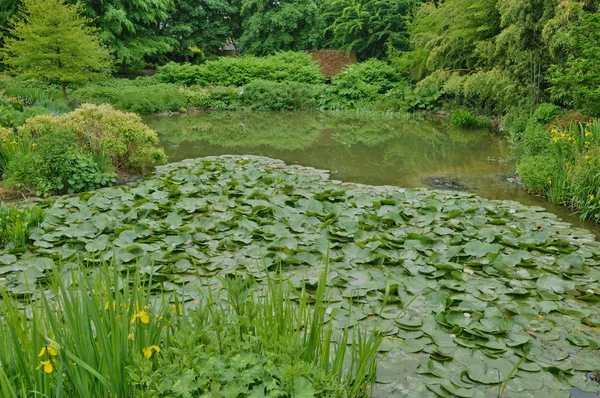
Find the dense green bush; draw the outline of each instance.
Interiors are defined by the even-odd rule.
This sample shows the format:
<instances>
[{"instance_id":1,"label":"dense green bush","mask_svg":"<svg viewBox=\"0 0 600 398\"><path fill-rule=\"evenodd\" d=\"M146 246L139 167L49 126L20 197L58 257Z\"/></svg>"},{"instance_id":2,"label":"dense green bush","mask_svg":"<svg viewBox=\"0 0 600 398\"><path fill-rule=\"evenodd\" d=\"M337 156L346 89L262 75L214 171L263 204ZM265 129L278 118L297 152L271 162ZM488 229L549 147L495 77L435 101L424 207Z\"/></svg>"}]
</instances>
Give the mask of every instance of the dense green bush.
<instances>
[{"instance_id":1,"label":"dense green bush","mask_svg":"<svg viewBox=\"0 0 600 398\"><path fill-rule=\"evenodd\" d=\"M244 86L242 98L243 104L247 107L253 110L268 110L272 111L295 110L304 110L313 109L317 107L319 103L319 97L323 92L325 88L321 85L315 85L292 82L284 82L280 83L261 80L257 80Z\"/></svg>"},{"instance_id":2,"label":"dense green bush","mask_svg":"<svg viewBox=\"0 0 600 398\"><path fill-rule=\"evenodd\" d=\"M597 10L591 11L596 7L590 7L589 11L585 12L581 9L575 9L575 23L571 24L567 32L570 37L565 46L568 47L567 57L563 62L552 65L549 69L548 80L550 84L549 91L553 100L561 105L583 111L591 115L600 115L600 92L598 88L600 84L600 71L597 66L600 61L600 14Z\"/></svg>"},{"instance_id":3,"label":"dense green bush","mask_svg":"<svg viewBox=\"0 0 600 398\"><path fill-rule=\"evenodd\" d=\"M532 118L535 123L548 124L554 122L557 117L563 113L560 107L556 105L549 103L541 103L535 110L532 115Z\"/></svg>"},{"instance_id":4,"label":"dense green bush","mask_svg":"<svg viewBox=\"0 0 600 398\"><path fill-rule=\"evenodd\" d=\"M8 206L1 202L0 207L0 247L17 248L23 247L29 242L30 230L40 225L44 218L44 211L38 206Z\"/></svg>"},{"instance_id":5,"label":"dense green bush","mask_svg":"<svg viewBox=\"0 0 600 398\"><path fill-rule=\"evenodd\" d=\"M489 126L489 119L485 118L479 118L473 115L470 111L463 109L458 109L453 112L450 120L453 125L460 128L469 129L473 129L484 128Z\"/></svg>"},{"instance_id":6,"label":"dense green bush","mask_svg":"<svg viewBox=\"0 0 600 398\"><path fill-rule=\"evenodd\" d=\"M128 173L148 170L155 166L166 162L166 156L158 144L158 136L142 122L138 115L131 113L125 113L115 110L109 105L98 106L89 104L84 104L78 109L68 114L56 116L46 115L38 116L29 120L18 129L19 137L23 139L36 140L50 133L55 133L62 131L72 133L77 145L82 152L90 153L97 158L106 158L115 171Z\"/></svg>"},{"instance_id":7,"label":"dense green bush","mask_svg":"<svg viewBox=\"0 0 600 398\"><path fill-rule=\"evenodd\" d=\"M484 111L490 113L504 114L510 108L523 102L524 98L522 86L508 75L500 70L492 70L490 71L483 71L466 75L460 75L456 73L451 74L447 80L443 83L443 89L446 101L454 101L463 106Z\"/></svg>"},{"instance_id":8,"label":"dense green bush","mask_svg":"<svg viewBox=\"0 0 600 398\"><path fill-rule=\"evenodd\" d=\"M278 82L322 83L325 79L318 66L312 59L310 55L299 52L281 52L274 55L263 57L246 56L240 57L224 57L198 65L169 63L158 69L158 77L162 82L190 85L198 85L204 87L219 85L228 86L241 86L256 80L266 80Z\"/></svg>"},{"instance_id":9,"label":"dense green bush","mask_svg":"<svg viewBox=\"0 0 600 398\"><path fill-rule=\"evenodd\" d=\"M395 87L402 79L397 69L385 62L374 59L369 60L347 66L343 71L332 79L333 84L341 84L346 80L353 84L358 81L368 84L377 88L377 92L383 94Z\"/></svg>"},{"instance_id":10,"label":"dense green bush","mask_svg":"<svg viewBox=\"0 0 600 398\"><path fill-rule=\"evenodd\" d=\"M422 109L433 109L439 107L441 104L441 100L445 92L444 89L444 84L452 75L451 73L443 70L439 70L431 74L416 84L415 87L414 93L417 99L415 106Z\"/></svg>"},{"instance_id":11,"label":"dense green bush","mask_svg":"<svg viewBox=\"0 0 600 398\"><path fill-rule=\"evenodd\" d=\"M116 181L116 173L109 171L103 170L91 154L80 151L76 144L77 140L75 134L64 131L58 130L44 135L38 139L36 149L29 151L16 153L5 168L5 177L6 185L39 196L48 196L54 194L90 191L105 186L110 185Z\"/></svg>"},{"instance_id":12,"label":"dense green bush","mask_svg":"<svg viewBox=\"0 0 600 398\"><path fill-rule=\"evenodd\" d=\"M557 167L561 167L553 159L543 155L529 155L522 158L517 164L517 171L524 186L529 192L545 195L547 191L552 185L553 176L556 172Z\"/></svg>"},{"instance_id":13,"label":"dense green bush","mask_svg":"<svg viewBox=\"0 0 600 398\"><path fill-rule=\"evenodd\" d=\"M141 114L150 114L162 111L177 111L183 108L188 108L193 105L188 103L188 98L182 95L178 86L173 84L158 83L153 79L149 80L155 84L149 85L141 85L133 81L122 79L114 79L113 81L101 84L89 84L73 91L71 95L77 101L83 103L90 103L98 105L109 103L116 109ZM121 83L118 85L113 83Z\"/></svg>"}]
</instances>

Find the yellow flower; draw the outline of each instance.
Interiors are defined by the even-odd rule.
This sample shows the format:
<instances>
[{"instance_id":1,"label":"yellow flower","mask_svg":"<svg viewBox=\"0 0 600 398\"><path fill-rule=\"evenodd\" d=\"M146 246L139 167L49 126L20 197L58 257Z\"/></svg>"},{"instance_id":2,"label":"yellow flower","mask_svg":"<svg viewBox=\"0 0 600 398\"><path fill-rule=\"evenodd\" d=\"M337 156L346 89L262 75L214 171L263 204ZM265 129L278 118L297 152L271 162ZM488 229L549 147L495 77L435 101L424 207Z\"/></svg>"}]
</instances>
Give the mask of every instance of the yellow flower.
<instances>
[{"instance_id":1,"label":"yellow flower","mask_svg":"<svg viewBox=\"0 0 600 398\"><path fill-rule=\"evenodd\" d=\"M47 353L51 356L57 356L58 354L58 348L54 342L51 342L49 346L47 346L43 347L38 355L38 357L42 357L43 356Z\"/></svg>"},{"instance_id":2,"label":"yellow flower","mask_svg":"<svg viewBox=\"0 0 600 398\"><path fill-rule=\"evenodd\" d=\"M41 361L39 365L36 369L37 370L38 370L43 367L43 371L46 373L52 373L53 369L53 365L50 362L50 360L45 360L47 361Z\"/></svg>"},{"instance_id":3,"label":"yellow flower","mask_svg":"<svg viewBox=\"0 0 600 398\"><path fill-rule=\"evenodd\" d=\"M171 311L172 313L179 312L181 314L183 309L181 305L172 305L171 307Z\"/></svg>"},{"instance_id":4,"label":"yellow flower","mask_svg":"<svg viewBox=\"0 0 600 398\"><path fill-rule=\"evenodd\" d=\"M560 140L559 139L558 137L553 137L553 142L556 143Z\"/></svg>"},{"instance_id":5,"label":"yellow flower","mask_svg":"<svg viewBox=\"0 0 600 398\"><path fill-rule=\"evenodd\" d=\"M48 345L47 350L49 354L49 355L53 356L57 356L58 354L58 347L54 344L56 343L51 342L49 346Z\"/></svg>"},{"instance_id":6,"label":"yellow flower","mask_svg":"<svg viewBox=\"0 0 600 398\"><path fill-rule=\"evenodd\" d=\"M549 177L548 182L551 186L552 182L552 181Z\"/></svg>"},{"instance_id":7,"label":"yellow flower","mask_svg":"<svg viewBox=\"0 0 600 398\"><path fill-rule=\"evenodd\" d=\"M36 148L37 147L37 143L33 143L31 144L32 148Z\"/></svg>"},{"instance_id":8,"label":"yellow flower","mask_svg":"<svg viewBox=\"0 0 600 398\"><path fill-rule=\"evenodd\" d=\"M594 200L595 199L595 195L591 194L588 196L589 201L590 200Z\"/></svg>"},{"instance_id":9,"label":"yellow flower","mask_svg":"<svg viewBox=\"0 0 600 398\"><path fill-rule=\"evenodd\" d=\"M153 351L157 353L161 352L159 347L155 345L152 345L148 347L143 349L143 353L146 358L151 358Z\"/></svg>"},{"instance_id":10,"label":"yellow flower","mask_svg":"<svg viewBox=\"0 0 600 398\"><path fill-rule=\"evenodd\" d=\"M136 323L134 322L138 319L140 319L141 322L145 324L148 324L150 320L150 317L148 311L144 310L134 314L132 318L132 323Z\"/></svg>"},{"instance_id":11,"label":"yellow flower","mask_svg":"<svg viewBox=\"0 0 600 398\"><path fill-rule=\"evenodd\" d=\"M586 138L587 137L592 137L593 135L591 132L587 131L585 133Z\"/></svg>"},{"instance_id":12,"label":"yellow flower","mask_svg":"<svg viewBox=\"0 0 600 398\"><path fill-rule=\"evenodd\" d=\"M129 340L133 340L133 333L129 333L128 338Z\"/></svg>"}]
</instances>

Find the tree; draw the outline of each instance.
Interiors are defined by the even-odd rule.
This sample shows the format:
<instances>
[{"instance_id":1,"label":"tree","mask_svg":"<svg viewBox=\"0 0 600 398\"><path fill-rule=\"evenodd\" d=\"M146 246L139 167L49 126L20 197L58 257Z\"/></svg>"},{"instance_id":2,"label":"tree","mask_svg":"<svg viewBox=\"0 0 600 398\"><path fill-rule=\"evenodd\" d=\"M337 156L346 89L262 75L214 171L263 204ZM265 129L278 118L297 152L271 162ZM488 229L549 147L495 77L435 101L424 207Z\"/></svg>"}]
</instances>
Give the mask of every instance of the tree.
<instances>
[{"instance_id":1,"label":"tree","mask_svg":"<svg viewBox=\"0 0 600 398\"><path fill-rule=\"evenodd\" d=\"M258 55L265 55L287 50L300 51L317 47L320 43L324 26L319 10L319 6L315 0L242 0L243 33L239 41L240 46L242 51Z\"/></svg>"},{"instance_id":2,"label":"tree","mask_svg":"<svg viewBox=\"0 0 600 398\"><path fill-rule=\"evenodd\" d=\"M20 0L3 0L0 3L0 48L3 48L4 37L7 36L10 25L11 20L18 14L18 9L20 4Z\"/></svg>"},{"instance_id":3,"label":"tree","mask_svg":"<svg viewBox=\"0 0 600 398\"><path fill-rule=\"evenodd\" d=\"M575 14L578 20L573 23L567 31L570 40L565 61L551 66L549 72L550 92L553 100L562 105L582 110L591 115L600 115L600 72L598 68L600 61L600 15L596 10L586 11L580 8Z\"/></svg>"},{"instance_id":4,"label":"tree","mask_svg":"<svg viewBox=\"0 0 600 398\"><path fill-rule=\"evenodd\" d=\"M154 56L166 53L171 50L175 40L164 35L158 34L161 21L167 20L174 5L173 0L81 0L87 17L94 20L100 31L99 35L103 42L107 43L114 52L117 59L121 61L121 72L125 74L128 63L141 61L145 56Z\"/></svg>"},{"instance_id":5,"label":"tree","mask_svg":"<svg viewBox=\"0 0 600 398\"><path fill-rule=\"evenodd\" d=\"M421 0L331 0L323 3L322 8L323 16L327 23L326 34L326 44L331 47L348 51L355 49L360 60L373 57L384 58L388 45L400 50L408 50L409 44L408 19L415 7Z\"/></svg>"},{"instance_id":6,"label":"tree","mask_svg":"<svg viewBox=\"0 0 600 398\"><path fill-rule=\"evenodd\" d=\"M173 38L177 41L172 53L178 59L188 61L197 48L206 54L217 54L220 48L228 38L235 37L240 25L240 11L238 1L224 0L180 0L175 3L175 8L159 33Z\"/></svg>"},{"instance_id":7,"label":"tree","mask_svg":"<svg viewBox=\"0 0 600 398\"><path fill-rule=\"evenodd\" d=\"M67 99L66 88L68 83L80 83L89 81L106 73L111 64L109 51L100 45L100 41L86 25L88 21L80 15L77 6L65 4L63 0L23 0L23 5L21 19L17 21L9 32L12 37L6 39L4 51L4 60L11 69L24 76L44 79L61 85L64 99Z\"/></svg>"},{"instance_id":8,"label":"tree","mask_svg":"<svg viewBox=\"0 0 600 398\"><path fill-rule=\"evenodd\" d=\"M492 66L490 54L494 52L494 39L500 32L500 15L496 9L498 0L456 0L443 2L437 5L433 3L426 3L421 5L411 26L413 52L420 55L425 51L426 56L422 60L425 64L423 69L430 71L442 69L460 70L472 72L481 69L489 70Z\"/></svg>"}]
</instances>

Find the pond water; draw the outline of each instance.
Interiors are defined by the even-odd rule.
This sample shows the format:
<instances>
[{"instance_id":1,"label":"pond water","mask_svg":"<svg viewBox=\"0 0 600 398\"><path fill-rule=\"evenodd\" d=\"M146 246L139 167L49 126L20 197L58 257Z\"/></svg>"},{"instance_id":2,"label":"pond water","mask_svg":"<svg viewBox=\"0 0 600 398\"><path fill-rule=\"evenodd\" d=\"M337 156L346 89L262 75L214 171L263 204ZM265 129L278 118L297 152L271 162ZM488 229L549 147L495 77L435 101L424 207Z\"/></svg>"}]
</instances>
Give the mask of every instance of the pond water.
<instances>
[{"instance_id":1,"label":"pond water","mask_svg":"<svg viewBox=\"0 0 600 398\"><path fill-rule=\"evenodd\" d=\"M514 162L510 158L509 145L502 136L491 134L485 130L474 131L453 128L445 118L416 115L398 116L355 113L316 112L220 112L151 117L145 118L145 122L158 133L170 161L222 154L252 154L280 159L289 164L299 164L331 171L332 179L375 185L393 185L403 187L420 187L464 190L489 199L514 200L527 205L541 206L576 226L585 228L600 236L600 227L596 224L581 221L567 209L552 204L544 199L524 192L514 181Z\"/></svg>"}]
</instances>

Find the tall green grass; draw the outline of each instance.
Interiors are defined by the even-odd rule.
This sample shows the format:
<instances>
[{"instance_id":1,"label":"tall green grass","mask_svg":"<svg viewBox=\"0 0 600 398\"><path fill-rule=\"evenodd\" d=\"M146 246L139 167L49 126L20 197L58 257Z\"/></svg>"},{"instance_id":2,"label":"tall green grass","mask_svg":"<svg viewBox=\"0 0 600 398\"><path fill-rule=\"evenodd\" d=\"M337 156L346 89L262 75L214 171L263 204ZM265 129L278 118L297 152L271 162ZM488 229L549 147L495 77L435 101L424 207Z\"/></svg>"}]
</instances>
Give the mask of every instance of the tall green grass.
<instances>
[{"instance_id":1,"label":"tall green grass","mask_svg":"<svg viewBox=\"0 0 600 398\"><path fill-rule=\"evenodd\" d=\"M50 289L38 292L27 301L18 300L6 292L1 292L0 313L0 392L3 397L12 398L30 396L65 397L131 397L186 396L168 388L169 380L195 394L253 388L274 388L292 397L300 390L314 391L317 396L365 397L375 377L377 351L382 338L377 331L344 328L336 330L328 320L326 279L327 265L321 274L317 290L311 293L306 287L298 291L279 274L266 276L266 285L238 276L222 277L218 286L200 287L193 301L183 294L154 291L160 284L140 278L139 274L122 274L117 265L103 265L96 269L70 263L55 271L48 279ZM248 359L248 363L240 367L240 358Z\"/></svg>"},{"instance_id":2,"label":"tall green grass","mask_svg":"<svg viewBox=\"0 0 600 398\"><path fill-rule=\"evenodd\" d=\"M559 121L545 131L538 129L540 136L535 140L545 139L548 144L539 146L544 149L538 153L523 157L518 165L518 170L525 187L531 191L546 195L550 201L573 208L585 219L590 219L600 222L600 119L587 121L563 123Z\"/></svg>"},{"instance_id":3,"label":"tall green grass","mask_svg":"<svg viewBox=\"0 0 600 398\"><path fill-rule=\"evenodd\" d=\"M15 249L23 247L28 243L31 229L39 226L42 222L44 218L44 211L38 206L7 206L3 201L0 205L0 245L11 249Z\"/></svg>"}]
</instances>

